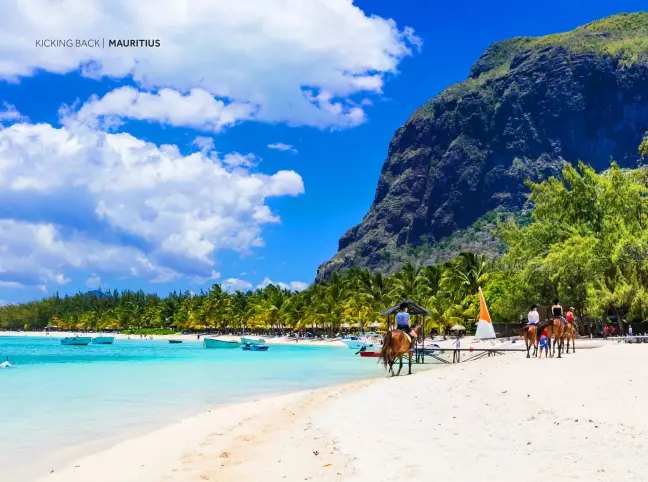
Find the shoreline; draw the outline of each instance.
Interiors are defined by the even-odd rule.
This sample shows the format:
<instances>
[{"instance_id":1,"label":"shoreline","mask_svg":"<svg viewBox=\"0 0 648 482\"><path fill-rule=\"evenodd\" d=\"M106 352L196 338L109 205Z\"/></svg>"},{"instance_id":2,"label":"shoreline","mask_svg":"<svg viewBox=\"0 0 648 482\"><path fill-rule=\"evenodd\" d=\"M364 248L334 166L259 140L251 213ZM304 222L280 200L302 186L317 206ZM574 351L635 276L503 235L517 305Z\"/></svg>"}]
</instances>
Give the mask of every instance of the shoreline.
<instances>
[{"instance_id":1,"label":"shoreline","mask_svg":"<svg viewBox=\"0 0 648 482\"><path fill-rule=\"evenodd\" d=\"M67 482L92 480L96 482L155 480L173 475L173 480L183 480L188 472L194 473L198 467L187 470L186 465L194 465L195 460L209 450L208 460L220 459L232 462L232 457L227 447L255 440L250 433L274 428L273 420L294 415L296 411L313 409L326 400L371 385L383 378L372 378L327 387L271 396L215 407L175 422L117 442L108 447L83 455L60 467L47 470L49 474L40 475L36 482ZM204 480L216 480L209 478L200 478ZM195 480L192 476L186 480ZM193 453L199 453L197 458Z\"/></svg>"},{"instance_id":2,"label":"shoreline","mask_svg":"<svg viewBox=\"0 0 648 482\"><path fill-rule=\"evenodd\" d=\"M647 480L648 464L643 458L648 421L645 405L648 394L648 374L640 369L648 360L648 348L644 345L614 344L566 355L561 359L526 359L524 352L488 358L472 363L449 365L443 370L415 371L415 377L377 378L218 408L137 438L127 440L104 451L80 459L55 473L43 476L38 482L113 481L136 481L255 480L261 472L264 481L307 480L341 481L388 480L426 480L460 476L463 480L540 481L554 473L565 479L590 481ZM538 456L560 453L560 464L539 470Z\"/></svg>"},{"instance_id":3,"label":"shoreline","mask_svg":"<svg viewBox=\"0 0 648 482\"><path fill-rule=\"evenodd\" d=\"M58 339L66 337L81 336L114 336L116 340L145 340L139 335L134 335L107 333L85 333L70 331L58 331L46 333L42 331L0 331L0 337L34 337ZM293 339L289 339L286 337L260 337L266 339L266 344L273 345L281 345L330 346L346 348L346 345L337 339L323 340L320 339L316 340L300 338L298 343ZM191 335L177 334L179 335L146 335L146 339L161 340L181 340L184 342L189 342L202 343L203 335L198 340L195 334ZM242 337L235 335L221 335L217 336L207 335L206 336L222 340L232 340L239 339ZM248 335L254 337L258 337L255 335Z\"/></svg>"},{"instance_id":4,"label":"shoreline","mask_svg":"<svg viewBox=\"0 0 648 482\"><path fill-rule=\"evenodd\" d=\"M300 372L291 376L291 368L285 364L279 381L248 383L246 391L235 387L226 390L206 392L197 390L197 398L188 398L187 393L194 393L192 388L202 383L198 380L184 385L186 389L181 392L166 390L170 399L161 405L178 405L174 411L155 406L156 400L144 394L146 402L134 403L133 409L126 407L102 412L83 409L79 416L63 410L58 418L55 410L52 414L54 420L47 416L39 417L36 421L50 432L44 439L29 435L22 442L25 447L29 444L44 448L43 454L35 459L24 448L16 447L13 454L5 454L5 470L0 470L2 480L18 482L32 482L43 475L43 468L57 471L73 461L94 453L102 452L125 441L142 436L203 413L256 400L282 396L303 391L316 390L322 387L332 387L350 380L367 380L380 375L381 371L368 365L376 365L370 360L362 360L344 346L342 350L310 348L306 345L299 356L323 360L324 368L329 360L340 360L343 365L349 364L359 367L345 370L338 366L332 367L333 374L317 373L318 365L312 365L317 370L312 373L299 368ZM60 334L52 340L47 340L38 333L29 333L27 337L21 336L5 339L0 345L11 346L13 339L21 346L25 342L32 347L48 346L51 353L70 351L65 347L60 347L58 339L67 333ZM117 342L115 347L105 353L119 352L120 347L133 354L146 345L156 353L161 349L170 354L177 353L174 345L169 345L163 341L151 342L135 339L133 343ZM113 378L114 389L100 391L101 397L99 401L123 398L128 399L130 379L128 373L122 373L126 385L121 385L119 378ZM194 353L211 360L211 355L228 354L220 350L203 350L200 344L192 340L178 353ZM18 368L4 372L17 380L22 379L21 360L12 358ZM50 443L43 445L41 440L55 440L57 427L62 438L61 443ZM4 441L8 443L20 436L21 432L15 428ZM78 425L79 420L88 420L89 424L83 422L78 433L69 427ZM280 351L291 356L290 350L298 351L302 344L296 349L286 348ZM97 347L91 352L101 354L107 347ZM29 427L34 425L34 419L23 418ZM31 336L39 336L37 343L29 342ZM51 389L57 389L52 385L61 386L58 381L47 386ZM82 346L81 350L72 349L71 353L87 351ZM66 379L75 379L69 375L61 374ZM92 392L82 388L90 398ZM184 377L176 369L175 376ZM254 361L254 355L244 358ZM91 369L92 373L103 365ZM70 424L60 423L67 419ZM82 399L75 398L73 404ZM49 410L38 410L43 414ZM12 417L8 411L5 417ZM40 386L31 382L30 386ZM12 353L17 356L19 350ZM52 380L59 377L47 377Z\"/></svg>"}]
</instances>

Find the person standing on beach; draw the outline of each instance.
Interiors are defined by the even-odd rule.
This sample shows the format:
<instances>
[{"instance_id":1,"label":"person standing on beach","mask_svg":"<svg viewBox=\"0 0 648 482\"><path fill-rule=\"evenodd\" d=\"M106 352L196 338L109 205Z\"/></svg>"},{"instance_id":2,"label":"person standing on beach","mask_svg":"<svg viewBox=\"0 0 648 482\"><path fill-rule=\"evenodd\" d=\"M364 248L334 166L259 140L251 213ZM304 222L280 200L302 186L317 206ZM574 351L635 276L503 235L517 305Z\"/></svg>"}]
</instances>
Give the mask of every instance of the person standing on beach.
<instances>
[{"instance_id":1,"label":"person standing on beach","mask_svg":"<svg viewBox=\"0 0 648 482\"><path fill-rule=\"evenodd\" d=\"M632 337L633 336L633 332L631 324L628 329L628 336Z\"/></svg>"},{"instance_id":2,"label":"person standing on beach","mask_svg":"<svg viewBox=\"0 0 648 482\"><path fill-rule=\"evenodd\" d=\"M415 338L412 332L411 324L411 320L410 316L408 312L408 307L407 303L401 303L399 307L399 311L396 315L396 324L398 329L406 333L411 337L411 341L410 350L414 350L413 349L415 342Z\"/></svg>"},{"instance_id":3,"label":"person standing on beach","mask_svg":"<svg viewBox=\"0 0 648 482\"><path fill-rule=\"evenodd\" d=\"M607 324L606 324L603 329L603 335L604 339L606 339L608 335L608 331L609 331Z\"/></svg>"},{"instance_id":4,"label":"person standing on beach","mask_svg":"<svg viewBox=\"0 0 648 482\"><path fill-rule=\"evenodd\" d=\"M457 335L457 338L454 344L456 349L454 350L453 357L453 363L459 363L460 361L460 352L459 350L461 345L460 342L460 337L461 336Z\"/></svg>"},{"instance_id":5,"label":"person standing on beach","mask_svg":"<svg viewBox=\"0 0 648 482\"><path fill-rule=\"evenodd\" d=\"M548 336L548 330L545 328L542 333L539 344L539 358L541 358L543 348L545 351L545 357L548 358L549 341Z\"/></svg>"}]
</instances>

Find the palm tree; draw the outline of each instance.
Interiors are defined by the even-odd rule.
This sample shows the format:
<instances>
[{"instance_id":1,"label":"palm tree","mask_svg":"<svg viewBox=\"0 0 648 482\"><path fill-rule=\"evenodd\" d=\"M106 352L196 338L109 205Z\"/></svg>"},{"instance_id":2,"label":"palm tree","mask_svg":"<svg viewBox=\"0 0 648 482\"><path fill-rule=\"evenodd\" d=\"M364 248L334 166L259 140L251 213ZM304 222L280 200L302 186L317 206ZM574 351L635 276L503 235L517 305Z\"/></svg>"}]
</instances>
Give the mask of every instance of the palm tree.
<instances>
[{"instance_id":1,"label":"palm tree","mask_svg":"<svg viewBox=\"0 0 648 482\"><path fill-rule=\"evenodd\" d=\"M334 273L329 280L319 285L315 286L311 303L307 309L307 314L302 320L301 329L307 324L314 324L326 326L330 335L332 335L333 329L338 329L344 317L345 305L348 298L351 292L349 280L340 276L338 273Z\"/></svg>"},{"instance_id":2,"label":"palm tree","mask_svg":"<svg viewBox=\"0 0 648 482\"><path fill-rule=\"evenodd\" d=\"M430 293L432 288L429 286L428 281L425 276L425 271L419 266L415 266L410 263L406 263L400 271L394 274L391 278L392 287L391 294L392 301L397 301L409 298L421 300Z\"/></svg>"},{"instance_id":3,"label":"palm tree","mask_svg":"<svg viewBox=\"0 0 648 482\"><path fill-rule=\"evenodd\" d=\"M490 261L482 254L477 254L470 252L463 252L458 255L456 259L448 265L441 278L440 283L442 287L457 291L463 291L468 296L474 296L477 292L479 287L485 284L488 280L490 272Z\"/></svg>"}]
</instances>

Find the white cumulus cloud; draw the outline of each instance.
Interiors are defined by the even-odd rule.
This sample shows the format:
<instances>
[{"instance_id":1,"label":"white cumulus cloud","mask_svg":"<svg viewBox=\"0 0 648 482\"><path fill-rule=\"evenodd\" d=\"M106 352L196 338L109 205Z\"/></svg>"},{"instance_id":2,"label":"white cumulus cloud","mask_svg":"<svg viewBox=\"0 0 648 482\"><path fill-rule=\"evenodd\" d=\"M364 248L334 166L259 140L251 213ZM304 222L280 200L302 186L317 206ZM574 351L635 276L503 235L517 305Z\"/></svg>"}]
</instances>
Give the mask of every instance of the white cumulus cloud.
<instances>
[{"instance_id":1,"label":"white cumulus cloud","mask_svg":"<svg viewBox=\"0 0 648 482\"><path fill-rule=\"evenodd\" d=\"M19 112L14 105L4 102L0 110L0 129L4 123L5 124L17 122L27 121L28 119Z\"/></svg>"},{"instance_id":2,"label":"white cumulus cloud","mask_svg":"<svg viewBox=\"0 0 648 482\"><path fill-rule=\"evenodd\" d=\"M302 291L308 288L309 285L306 283L298 281L293 281L289 283L279 282L275 282L266 276L263 281L257 285L257 289L258 288L262 289L270 285L274 285L279 287L283 289L287 289L293 291Z\"/></svg>"},{"instance_id":3,"label":"white cumulus cloud","mask_svg":"<svg viewBox=\"0 0 648 482\"><path fill-rule=\"evenodd\" d=\"M119 125L122 119L127 119L159 122L166 125L190 127L198 130L218 132L225 127L233 125L235 122L252 118L255 108L248 104L232 102L228 104L216 99L203 89L192 89L186 96L172 89L163 89L154 94L139 91L131 87L121 87L110 92L101 98L95 96L82 105L80 109L72 114L73 119L94 127Z\"/></svg>"},{"instance_id":4,"label":"white cumulus cloud","mask_svg":"<svg viewBox=\"0 0 648 482\"><path fill-rule=\"evenodd\" d=\"M247 291L251 289L253 285L247 281L235 278L229 278L221 284L222 289L229 292L240 291Z\"/></svg>"},{"instance_id":5,"label":"white cumulus cloud","mask_svg":"<svg viewBox=\"0 0 648 482\"><path fill-rule=\"evenodd\" d=\"M17 79L40 71L66 73L80 69L83 75L94 78L107 77L132 79L139 90L121 87L100 99L92 98L78 113L84 118L111 117L150 120L214 131L245 119L334 128L354 126L365 121L364 96L381 93L388 76L396 74L401 60L421 47L421 41L409 27L399 28L394 21L365 13L350 0L248 0L241 2L226 0L138 0L73 0L43 1L5 0L0 18L0 78ZM39 47L35 41L45 39L103 39L108 43L109 39L160 39L159 48L139 48Z\"/></svg>"},{"instance_id":6,"label":"white cumulus cloud","mask_svg":"<svg viewBox=\"0 0 648 482\"><path fill-rule=\"evenodd\" d=\"M282 143L278 142L280 143L273 143L266 146L270 149L283 151L295 153L298 153L297 149L293 146L288 144Z\"/></svg>"},{"instance_id":7,"label":"white cumulus cloud","mask_svg":"<svg viewBox=\"0 0 648 482\"><path fill-rule=\"evenodd\" d=\"M69 280L68 271L87 270L100 276L110 275L143 277L158 282L170 281L182 275L208 280L218 277L213 269L216 253L221 250L233 250L244 254L263 245L261 231L263 224L280 222L265 202L269 197L296 196L304 192L302 178L293 171L280 171L270 175L248 171L244 162L198 152L183 157L176 146L150 144L125 133L110 134L75 124L59 128L46 124L27 124L19 123L0 130L0 252L0 281L34 285L66 284ZM246 157L233 153L230 157Z\"/></svg>"}]
</instances>

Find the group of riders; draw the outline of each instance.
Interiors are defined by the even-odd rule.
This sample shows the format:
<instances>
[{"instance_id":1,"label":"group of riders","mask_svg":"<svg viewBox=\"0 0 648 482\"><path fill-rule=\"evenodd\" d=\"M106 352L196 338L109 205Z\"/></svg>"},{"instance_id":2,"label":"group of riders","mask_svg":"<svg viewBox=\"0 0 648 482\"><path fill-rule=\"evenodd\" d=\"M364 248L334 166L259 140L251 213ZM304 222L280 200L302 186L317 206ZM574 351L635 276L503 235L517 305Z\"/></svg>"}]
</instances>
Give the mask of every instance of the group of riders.
<instances>
[{"instance_id":1,"label":"group of riders","mask_svg":"<svg viewBox=\"0 0 648 482\"><path fill-rule=\"evenodd\" d=\"M573 307L565 313L557 298L551 308L551 318L541 323L537 305L532 305L527 317L527 323L522 329L527 349L527 358L530 358L530 348L534 347L534 356L539 355L542 359L542 351L548 358L551 347L550 339L554 339L552 357L558 346L558 358L560 358L563 347L563 342L567 339L567 352L569 352L569 345L571 339L573 352L576 349L573 345L576 331ZM399 372L402 367L402 357L405 353L409 352L411 374L411 359L417 339L422 337L422 327L418 324L412 326L407 303L401 303L395 317L396 329L386 334L383 340L383 346L381 350L381 357L386 367L393 375L393 364L397 358L401 361Z\"/></svg>"},{"instance_id":2,"label":"group of riders","mask_svg":"<svg viewBox=\"0 0 648 482\"><path fill-rule=\"evenodd\" d=\"M530 357L529 352L532 345L534 349L534 357L538 352L539 347L539 356L541 359L543 350L548 358L551 335L549 329L554 337L554 344L553 348L554 352L558 343L559 357L562 349L562 345L565 335L567 335L567 352L569 349L569 339L574 340L575 334L573 307L563 315L563 307L559 304L559 300L555 299L551 308L551 320L547 320L541 325L537 305L532 305L527 317L527 323L523 330L527 348L527 358ZM542 331L538 338L538 333L542 327Z\"/></svg>"}]
</instances>

